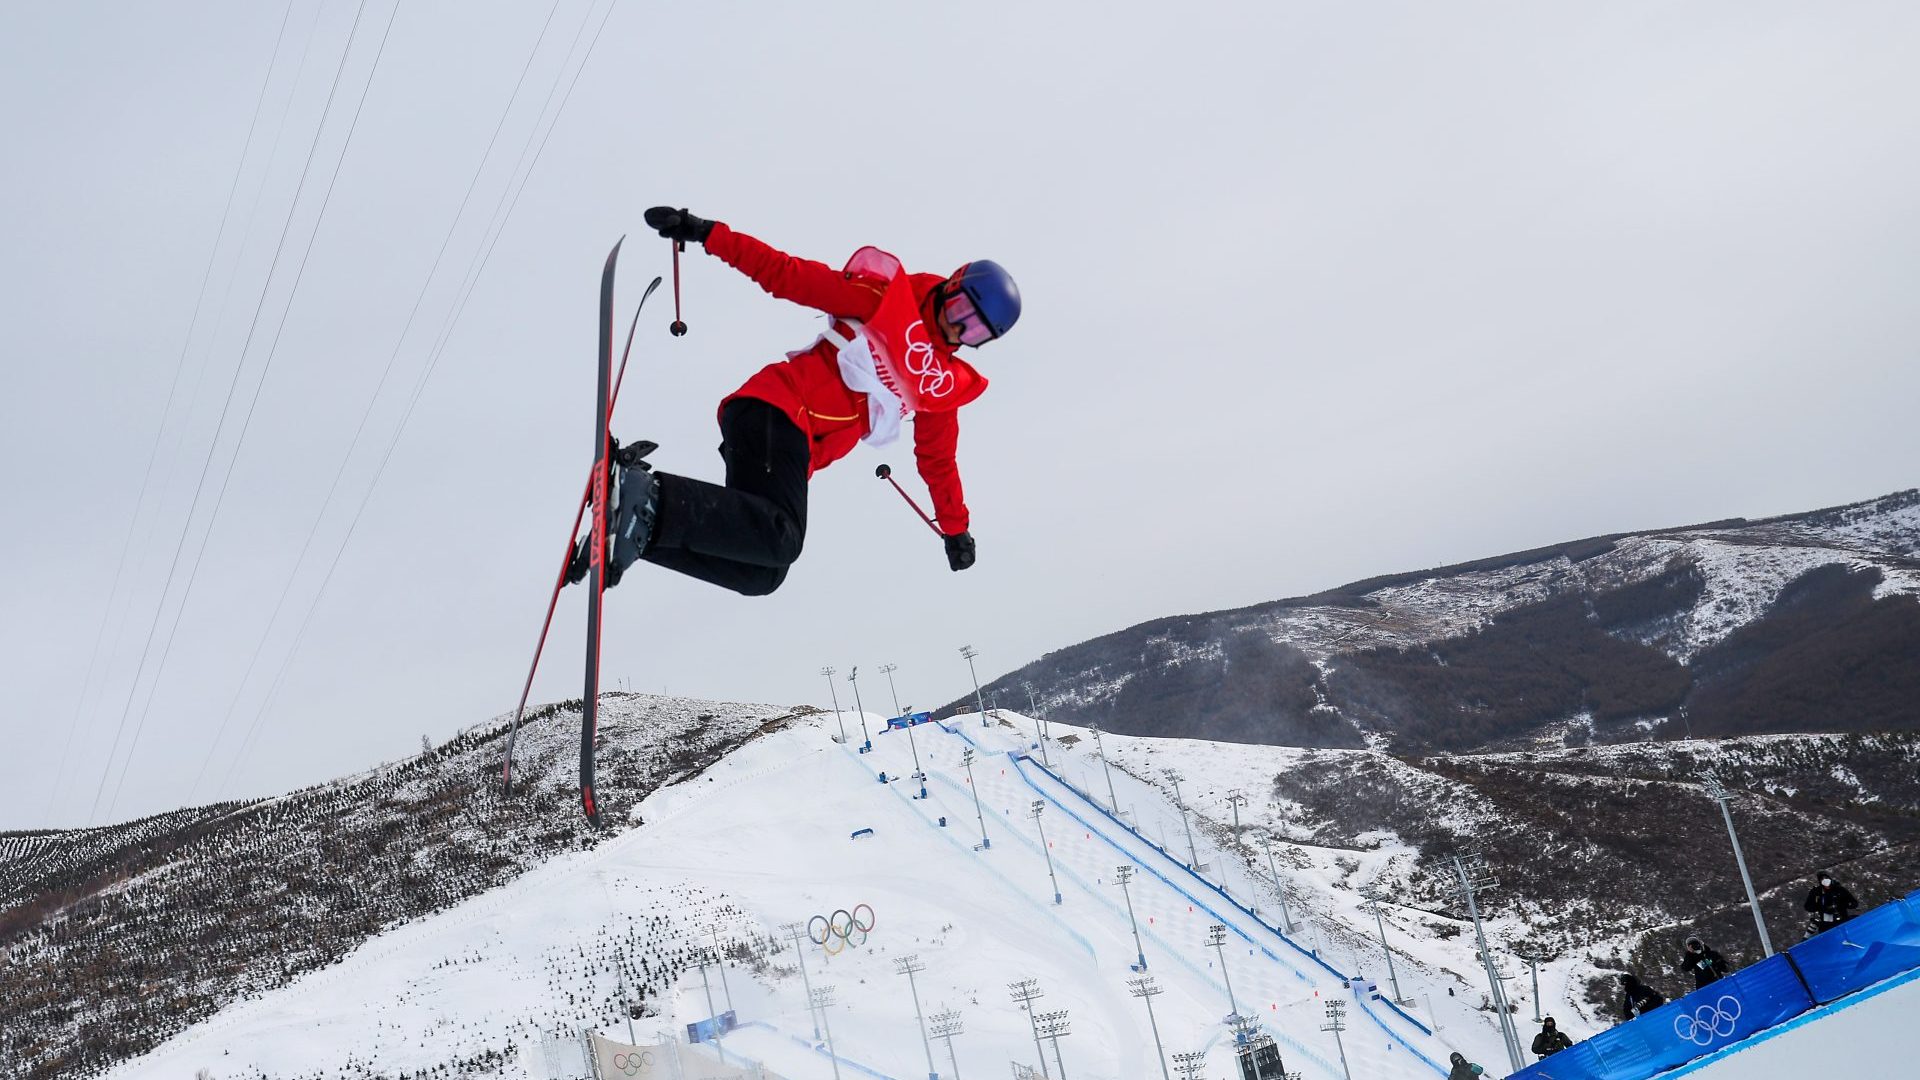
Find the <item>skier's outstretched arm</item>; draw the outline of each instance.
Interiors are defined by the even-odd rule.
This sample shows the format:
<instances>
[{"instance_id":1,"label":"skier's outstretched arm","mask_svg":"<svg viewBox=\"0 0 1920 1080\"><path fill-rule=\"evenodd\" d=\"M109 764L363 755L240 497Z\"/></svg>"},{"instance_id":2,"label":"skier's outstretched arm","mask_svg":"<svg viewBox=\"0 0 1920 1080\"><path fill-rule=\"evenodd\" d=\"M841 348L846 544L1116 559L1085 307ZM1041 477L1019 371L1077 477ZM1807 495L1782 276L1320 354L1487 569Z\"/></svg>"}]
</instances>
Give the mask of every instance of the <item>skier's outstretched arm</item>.
<instances>
[{"instance_id":1,"label":"skier's outstretched arm","mask_svg":"<svg viewBox=\"0 0 1920 1080\"><path fill-rule=\"evenodd\" d=\"M914 418L915 453L918 470L930 491L939 532L944 535L954 535L969 530L970 520L956 459L958 436L957 412L918 412Z\"/></svg>"}]
</instances>

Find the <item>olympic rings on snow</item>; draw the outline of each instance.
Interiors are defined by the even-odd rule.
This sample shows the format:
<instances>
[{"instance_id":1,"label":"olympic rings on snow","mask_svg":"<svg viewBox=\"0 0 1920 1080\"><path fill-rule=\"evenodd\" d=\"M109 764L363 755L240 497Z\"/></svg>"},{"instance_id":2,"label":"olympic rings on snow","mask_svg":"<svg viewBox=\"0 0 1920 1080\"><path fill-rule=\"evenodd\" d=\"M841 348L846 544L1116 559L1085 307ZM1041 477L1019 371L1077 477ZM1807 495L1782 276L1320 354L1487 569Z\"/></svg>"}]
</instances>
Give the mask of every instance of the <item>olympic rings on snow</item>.
<instances>
[{"instance_id":1,"label":"olympic rings on snow","mask_svg":"<svg viewBox=\"0 0 1920 1080\"><path fill-rule=\"evenodd\" d=\"M816 914L807 923L808 938L815 944L822 947L830 957L850 946L857 947L864 944L876 923L876 916L870 905L861 902L850 909L837 909L831 916Z\"/></svg>"}]
</instances>

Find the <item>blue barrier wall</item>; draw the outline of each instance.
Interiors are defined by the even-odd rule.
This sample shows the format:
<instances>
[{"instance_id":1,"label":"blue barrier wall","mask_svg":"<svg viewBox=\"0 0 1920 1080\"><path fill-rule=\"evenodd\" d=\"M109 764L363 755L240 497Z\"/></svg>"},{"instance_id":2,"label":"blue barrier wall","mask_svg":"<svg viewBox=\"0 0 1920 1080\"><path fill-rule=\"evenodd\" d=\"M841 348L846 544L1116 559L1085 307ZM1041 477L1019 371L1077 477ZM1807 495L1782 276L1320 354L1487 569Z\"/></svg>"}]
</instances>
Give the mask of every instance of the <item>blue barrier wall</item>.
<instances>
[{"instance_id":1,"label":"blue barrier wall","mask_svg":"<svg viewBox=\"0 0 1920 1080\"><path fill-rule=\"evenodd\" d=\"M1920 891L1885 905L1777 955L1695 991L1648 1014L1600 1034L1511 1075L1510 1080L1644 1080L1790 1020L1811 1009L1920 966L1920 896Z\"/></svg>"}]
</instances>

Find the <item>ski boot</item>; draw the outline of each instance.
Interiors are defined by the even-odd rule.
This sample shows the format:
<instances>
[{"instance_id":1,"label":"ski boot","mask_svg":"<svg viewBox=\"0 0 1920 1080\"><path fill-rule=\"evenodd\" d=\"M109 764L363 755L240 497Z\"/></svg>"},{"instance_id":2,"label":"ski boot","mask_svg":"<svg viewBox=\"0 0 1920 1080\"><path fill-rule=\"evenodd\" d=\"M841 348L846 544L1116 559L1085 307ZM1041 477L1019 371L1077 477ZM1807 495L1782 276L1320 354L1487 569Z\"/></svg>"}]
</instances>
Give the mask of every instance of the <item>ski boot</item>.
<instances>
[{"instance_id":1,"label":"ski boot","mask_svg":"<svg viewBox=\"0 0 1920 1080\"><path fill-rule=\"evenodd\" d=\"M658 482L645 458L658 447L654 442L641 440L624 447L610 439L609 456L608 511L605 515L608 530L604 589L618 584L624 572L646 548L652 537L658 508ZM568 567L566 583L575 584L587 578L591 565L590 535L578 539Z\"/></svg>"}]
</instances>

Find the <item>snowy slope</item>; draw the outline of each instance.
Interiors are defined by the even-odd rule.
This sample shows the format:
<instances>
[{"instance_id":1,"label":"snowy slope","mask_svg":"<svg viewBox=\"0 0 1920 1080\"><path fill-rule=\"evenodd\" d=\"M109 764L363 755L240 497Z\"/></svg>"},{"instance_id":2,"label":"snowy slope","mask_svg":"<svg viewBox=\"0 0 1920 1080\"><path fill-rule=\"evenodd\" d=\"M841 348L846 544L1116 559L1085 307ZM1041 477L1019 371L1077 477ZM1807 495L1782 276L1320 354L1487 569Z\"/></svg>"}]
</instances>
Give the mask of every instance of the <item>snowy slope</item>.
<instances>
[{"instance_id":1,"label":"snowy slope","mask_svg":"<svg viewBox=\"0 0 1920 1080\"><path fill-rule=\"evenodd\" d=\"M231 1007L108 1075L127 1079L187 1076L205 1066L216 1076L396 1075L505 1056L509 1063L468 1073L540 1075L540 1032L589 1025L625 1040L626 1022L592 1012L587 1003L618 994L616 965L600 959L624 948L662 960L718 937L737 960L707 983L722 1010L729 996L747 1028L727 1038L729 1057L746 1056L793 1080L832 1076L831 1062L809 1045L813 1029L799 974L782 925L865 902L878 916L869 943L831 958L810 947L808 976L839 994L829 1020L842 1061L858 1075L919 1076L929 1067L908 990L893 961L914 953L927 965L916 986L925 1014L958 1009L966 1029L953 1043L963 1076L1036 1061L1027 1017L1008 999L1007 983L1035 977L1044 991L1038 1011L1068 1010L1072 1029L1059 1048L1071 1075L1116 1080L1161 1076L1143 1006L1126 988L1137 950L1112 870L1125 861L1139 868L1130 889L1150 972L1164 991L1153 1004L1167 1053L1206 1050L1209 1076L1228 1072L1227 990L1278 1039L1289 1069L1323 1080L1341 1077L1340 1048L1322 1027L1327 1000L1350 1002L1343 1047L1356 1075L1388 1080L1432 1076L1453 1046L1495 1066L1500 1040L1459 971L1475 970L1456 945L1430 949L1388 908L1410 1014L1427 1023L1429 1002L1441 1010L1438 1036L1356 995L1308 954L1317 945L1333 967L1387 982L1366 941L1371 924L1329 868L1290 852L1299 907L1312 913L1292 945L1212 892L1171 858L1106 819L1085 797L1106 791L1087 733L1056 727L1046 756L1079 791L1008 757L1032 722L1006 713L990 727L964 717L950 734L934 726L876 735L871 756L834 744L835 718L819 715L751 741L702 775L660 790L634 809L645 823L591 849L560 855L508 885L377 937L333 966ZM709 1015L699 971L686 970L656 1015L633 1023L641 1042ZM1156 790L1116 770L1119 799L1151 838L1179 814ZM1278 922L1250 875L1209 836L1197 838L1219 881ZM1056 906L1029 805L1044 801L1043 820L1063 901ZM960 755L977 746L973 771L992 848L977 851L980 829ZM1209 925L1230 927L1224 958L1204 945ZM911 779L916 748L928 775L924 800ZM933 1045L936 1071L949 1072L943 1046ZM1115 739L1117 757L1143 752Z\"/></svg>"}]
</instances>

